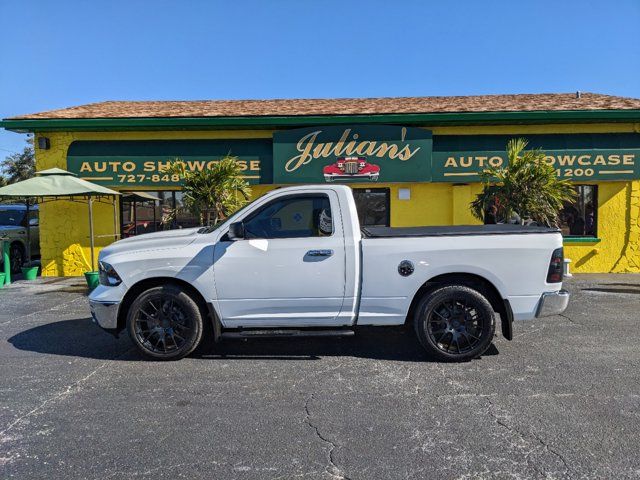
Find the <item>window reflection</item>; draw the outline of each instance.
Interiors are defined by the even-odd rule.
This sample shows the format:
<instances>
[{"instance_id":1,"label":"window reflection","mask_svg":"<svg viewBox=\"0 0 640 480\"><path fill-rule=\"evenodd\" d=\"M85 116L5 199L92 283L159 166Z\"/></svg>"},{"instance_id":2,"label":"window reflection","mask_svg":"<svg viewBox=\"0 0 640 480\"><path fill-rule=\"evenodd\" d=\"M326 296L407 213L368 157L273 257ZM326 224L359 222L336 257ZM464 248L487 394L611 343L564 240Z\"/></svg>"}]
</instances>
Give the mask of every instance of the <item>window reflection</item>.
<instances>
[{"instance_id":1,"label":"window reflection","mask_svg":"<svg viewBox=\"0 0 640 480\"><path fill-rule=\"evenodd\" d=\"M358 188L353 190L353 194L361 226L390 226L390 214L389 210L390 200L390 194L389 189L385 188L369 189Z\"/></svg>"},{"instance_id":2,"label":"window reflection","mask_svg":"<svg viewBox=\"0 0 640 480\"><path fill-rule=\"evenodd\" d=\"M123 238L140 234L180 228L190 228L200 226L199 218L190 213L184 203L184 193L175 191L146 191L142 192L123 192L121 200L121 232Z\"/></svg>"},{"instance_id":3,"label":"window reflection","mask_svg":"<svg viewBox=\"0 0 640 480\"><path fill-rule=\"evenodd\" d=\"M200 222L198 217L192 214L186 207L184 201L184 196L183 192L175 192L176 223L179 228L190 228L200 226Z\"/></svg>"},{"instance_id":4,"label":"window reflection","mask_svg":"<svg viewBox=\"0 0 640 480\"><path fill-rule=\"evenodd\" d=\"M560 224L562 232L564 236L597 236L597 186L593 185L575 185L577 197L573 203L566 203L560 214Z\"/></svg>"}]
</instances>

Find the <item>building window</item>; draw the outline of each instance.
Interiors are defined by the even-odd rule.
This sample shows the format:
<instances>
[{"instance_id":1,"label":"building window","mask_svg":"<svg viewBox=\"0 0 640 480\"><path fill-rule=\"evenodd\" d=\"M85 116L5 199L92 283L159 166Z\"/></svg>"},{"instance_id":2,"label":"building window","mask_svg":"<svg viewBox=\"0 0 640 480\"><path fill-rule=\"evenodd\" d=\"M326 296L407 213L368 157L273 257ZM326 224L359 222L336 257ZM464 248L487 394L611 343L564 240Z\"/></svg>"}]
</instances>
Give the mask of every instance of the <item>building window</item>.
<instances>
[{"instance_id":1,"label":"building window","mask_svg":"<svg viewBox=\"0 0 640 480\"><path fill-rule=\"evenodd\" d=\"M359 219L361 226L390 226L390 190L387 188L355 188L353 192Z\"/></svg>"},{"instance_id":2,"label":"building window","mask_svg":"<svg viewBox=\"0 0 640 480\"><path fill-rule=\"evenodd\" d=\"M560 211L560 224L563 235L569 237L597 237L597 208L598 204L597 191L597 186L593 185L575 185L577 196L574 202L565 204L564 208Z\"/></svg>"},{"instance_id":3,"label":"building window","mask_svg":"<svg viewBox=\"0 0 640 480\"><path fill-rule=\"evenodd\" d=\"M196 227L200 225L199 219L189 212L184 204L182 192L170 191L156 191L148 192L123 192L121 199L121 232L123 238L140 234L172 229Z\"/></svg>"},{"instance_id":4,"label":"building window","mask_svg":"<svg viewBox=\"0 0 640 480\"><path fill-rule=\"evenodd\" d=\"M174 228L190 228L200 226L200 219L195 215L191 213L189 209L185 206L184 199L184 194L178 191L174 192L175 210Z\"/></svg>"}]
</instances>

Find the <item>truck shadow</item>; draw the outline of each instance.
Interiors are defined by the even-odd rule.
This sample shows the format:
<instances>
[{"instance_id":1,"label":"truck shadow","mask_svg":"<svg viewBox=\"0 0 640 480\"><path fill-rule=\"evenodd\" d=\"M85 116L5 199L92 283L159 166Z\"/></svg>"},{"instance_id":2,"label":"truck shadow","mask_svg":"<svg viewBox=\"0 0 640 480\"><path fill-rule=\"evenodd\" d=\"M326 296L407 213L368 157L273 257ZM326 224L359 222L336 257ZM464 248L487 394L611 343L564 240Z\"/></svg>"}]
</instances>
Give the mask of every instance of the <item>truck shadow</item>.
<instances>
[{"instance_id":1,"label":"truck shadow","mask_svg":"<svg viewBox=\"0 0 640 480\"><path fill-rule=\"evenodd\" d=\"M8 342L18 349L46 354L107 360L126 359L123 355L133 347L129 339L123 336L118 339L100 330L97 326L93 324L90 318L83 318L53 322L24 330L9 338ZM137 358L137 352L133 352L125 357Z\"/></svg>"},{"instance_id":2,"label":"truck shadow","mask_svg":"<svg viewBox=\"0 0 640 480\"><path fill-rule=\"evenodd\" d=\"M206 359L242 360L246 359L305 360L319 360L323 357L336 356L346 356L379 360L387 360L411 362L432 362L436 361L427 355L410 329L398 328L359 327L354 337L280 338L273 338L238 340L226 340L217 344L205 343L198 348L192 357ZM485 355L494 355L499 353L493 343Z\"/></svg>"},{"instance_id":3,"label":"truck shadow","mask_svg":"<svg viewBox=\"0 0 640 480\"><path fill-rule=\"evenodd\" d=\"M434 361L424 351L410 329L398 328L359 328L355 337L280 338L237 340L227 340L217 343L207 338L189 358L203 360L214 360L218 359L231 360L257 359L262 360L320 360L324 357L345 356L383 360L426 362ZM8 342L18 349L45 354L106 360L135 361L144 360L143 356L136 351L125 332L117 339L102 331L87 318L53 322L25 330L9 338ZM499 353L493 344L485 355L494 355Z\"/></svg>"}]
</instances>

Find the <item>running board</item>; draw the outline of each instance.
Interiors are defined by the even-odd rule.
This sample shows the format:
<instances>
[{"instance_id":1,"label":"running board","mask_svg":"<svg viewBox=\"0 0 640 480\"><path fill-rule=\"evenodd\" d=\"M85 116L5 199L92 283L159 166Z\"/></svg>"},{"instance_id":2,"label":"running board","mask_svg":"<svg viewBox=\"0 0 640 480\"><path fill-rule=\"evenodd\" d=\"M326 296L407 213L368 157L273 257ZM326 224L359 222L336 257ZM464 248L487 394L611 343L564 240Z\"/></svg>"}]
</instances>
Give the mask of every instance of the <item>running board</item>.
<instances>
[{"instance_id":1,"label":"running board","mask_svg":"<svg viewBox=\"0 0 640 480\"><path fill-rule=\"evenodd\" d=\"M285 329L261 329L259 330L225 331L222 332L220 338L227 339L265 338L288 337L338 337L355 336L355 331L348 329L305 330Z\"/></svg>"}]
</instances>

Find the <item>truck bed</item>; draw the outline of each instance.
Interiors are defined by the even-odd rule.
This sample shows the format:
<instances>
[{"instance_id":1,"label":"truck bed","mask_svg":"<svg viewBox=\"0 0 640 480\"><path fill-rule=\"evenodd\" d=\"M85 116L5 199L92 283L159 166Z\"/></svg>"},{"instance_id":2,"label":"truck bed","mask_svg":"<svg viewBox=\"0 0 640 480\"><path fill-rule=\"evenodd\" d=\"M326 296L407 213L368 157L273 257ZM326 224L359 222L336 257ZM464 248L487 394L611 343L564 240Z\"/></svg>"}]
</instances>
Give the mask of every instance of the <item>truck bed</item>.
<instances>
[{"instance_id":1,"label":"truck bed","mask_svg":"<svg viewBox=\"0 0 640 480\"><path fill-rule=\"evenodd\" d=\"M363 235L367 238L391 238L414 237L469 236L500 235L545 234L551 234L558 233L559 229L539 226L527 226L508 224L492 224L489 225L436 226L420 227L374 227L370 226L361 228Z\"/></svg>"}]
</instances>

